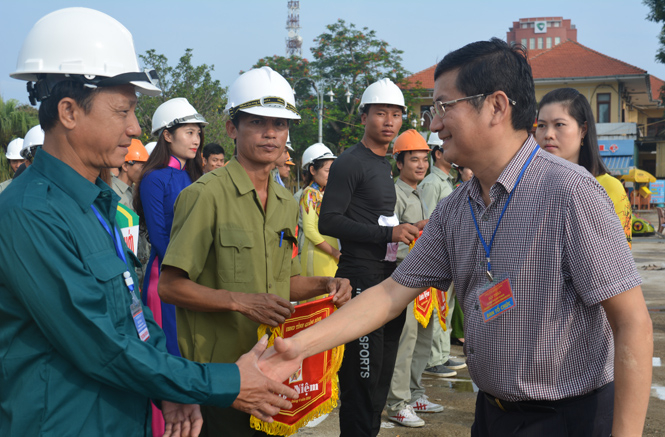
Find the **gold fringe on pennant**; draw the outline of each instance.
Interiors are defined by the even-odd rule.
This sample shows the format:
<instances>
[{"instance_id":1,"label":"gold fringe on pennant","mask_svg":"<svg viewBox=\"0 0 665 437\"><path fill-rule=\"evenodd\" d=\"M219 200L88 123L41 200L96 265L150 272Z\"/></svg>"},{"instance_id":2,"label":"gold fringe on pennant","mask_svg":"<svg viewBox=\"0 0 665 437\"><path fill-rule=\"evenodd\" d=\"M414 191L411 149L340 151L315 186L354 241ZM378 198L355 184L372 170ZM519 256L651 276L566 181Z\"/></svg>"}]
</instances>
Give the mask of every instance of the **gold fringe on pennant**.
<instances>
[{"instance_id":1,"label":"gold fringe on pennant","mask_svg":"<svg viewBox=\"0 0 665 437\"><path fill-rule=\"evenodd\" d=\"M446 320L448 314L447 295L448 291L443 291L443 296L444 302L439 302L438 293L434 292L434 302L436 306L439 313L439 321L441 326L444 331L447 331ZM433 287L432 290L436 290Z\"/></svg>"},{"instance_id":2,"label":"gold fringe on pennant","mask_svg":"<svg viewBox=\"0 0 665 437\"><path fill-rule=\"evenodd\" d=\"M339 394L337 373L341 366L344 353L344 344L332 349L328 367L321 380L320 384L326 384L331 381L331 398L327 400L304 416L293 425L289 425L275 421L271 423L264 422L254 416L251 416L250 423L251 428L273 435L289 436L294 434L309 422L325 414L331 413L333 409L337 407L337 402L339 399ZM280 328L273 328L263 324L258 329L258 337L260 338L267 333L268 329L272 330L268 343L268 347L273 346L276 336L283 336Z\"/></svg>"},{"instance_id":3,"label":"gold fringe on pennant","mask_svg":"<svg viewBox=\"0 0 665 437\"><path fill-rule=\"evenodd\" d=\"M418 305L418 297L414 301L414 315L416 320L425 328L428 326L435 303L430 304L426 315L421 314L417 309ZM433 288L428 290L430 290L430 295L432 300L436 301L436 295Z\"/></svg>"},{"instance_id":4,"label":"gold fringe on pennant","mask_svg":"<svg viewBox=\"0 0 665 437\"><path fill-rule=\"evenodd\" d=\"M298 430L304 426L309 422L325 414L331 413L333 409L337 407L337 402L339 399L339 394L337 378L332 381L332 393L331 398L326 401L304 416L297 422L292 425L276 422L270 423L264 422L251 415L250 426L254 429L264 432L270 435L290 436L298 432Z\"/></svg>"}]
</instances>

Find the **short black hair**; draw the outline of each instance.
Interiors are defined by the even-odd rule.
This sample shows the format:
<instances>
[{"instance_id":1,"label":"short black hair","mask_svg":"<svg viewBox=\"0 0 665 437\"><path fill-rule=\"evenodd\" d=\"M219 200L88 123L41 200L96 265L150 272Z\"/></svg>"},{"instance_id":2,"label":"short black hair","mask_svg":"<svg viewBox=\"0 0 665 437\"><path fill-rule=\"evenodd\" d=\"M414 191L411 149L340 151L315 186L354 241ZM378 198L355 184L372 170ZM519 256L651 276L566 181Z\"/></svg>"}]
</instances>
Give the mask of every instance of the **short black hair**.
<instances>
[{"instance_id":1,"label":"short black hair","mask_svg":"<svg viewBox=\"0 0 665 437\"><path fill-rule=\"evenodd\" d=\"M607 173L607 169L600 155L599 150L594 118L591 107L585 96L575 89L571 88L561 88L550 91L546 94L538 105L538 112L547 104L560 103L566 107L569 115L575 119L579 127L587 125L587 132L583 139L583 144L580 149L578 165L585 167L593 176L597 176Z\"/></svg>"},{"instance_id":2,"label":"short black hair","mask_svg":"<svg viewBox=\"0 0 665 437\"><path fill-rule=\"evenodd\" d=\"M237 111L235 115L231 120L232 123L235 127L237 129L239 128L240 120L241 116L245 116L247 114L243 111Z\"/></svg>"},{"instance_id":3,"label":"short black hair","mask_svg":"<svg viewBox=\"0 0 665 437\"><path fill-rule=\"evenodd\" d=\"M458 90L468 96L480 94L489 94L499 91L505 92L508 97L516 102L512 109L512 126L517 131L522 130L531 131L536 114L536 104L534 84L531 68L527 60L526 48L520 44L510 45L497 37L490 40L474 42L447 54L437 65L434 75L436 81L442 74L458 69L456 84ZM479 99L473 99L469 102L479 110L483 100Z\"/></svg>"},{"instance_id":4,"label":"short black hair","mask_svg":"<svg viewBox=\"0 0 665 437\"><path fill-rule=\"evenodd\" d=\"M396 104L388 103L373 103L371 104L365 104L360 114L362 117L362 114L367 114L368 116L371 106L376 105L401 106ZM402 106L402 114L406 113L405 112L404 108Z\"/></svg>"},{"instance_id":5,"label":"short black hair","mask_svg":"<svg viewBox=\"0 0 665 437\"><path fill-rule=\"evenodd\" d=\"M225 152L221 145L216 143L209 143L203 148L202 155L206 160L211 156L209 155L215 155L220 154L225 155Z\"/></svg>"},{"instance_id":6,"label":"short black hair","mask_svg":"<svg viewBox=\"0 0 665 437\"><path fill-rule=\"evenodd\" d=\"M436 151L441 151L441 153L443 153L443 149L439 146L433 146L433 147L430 154L432 158L433 163L436 163L437 160L436 155Z\"/></svg>"},{"instance_id":7,"label":"short black hair","mask_svg":"<svg viewBox=\"0 0 665 437\"><path fill-rule=\"evenodd\" d=\"M48 97L41 102L39 109L39 119L41 127L45 132L52 128L59 119L58 106L59 102L64 98L72 98L83 110L87 115L91 108L94 95L99 91L96 89L85 87L83 83L77 81L65 80L55 84Z\"/></svg>"}]
</instances>

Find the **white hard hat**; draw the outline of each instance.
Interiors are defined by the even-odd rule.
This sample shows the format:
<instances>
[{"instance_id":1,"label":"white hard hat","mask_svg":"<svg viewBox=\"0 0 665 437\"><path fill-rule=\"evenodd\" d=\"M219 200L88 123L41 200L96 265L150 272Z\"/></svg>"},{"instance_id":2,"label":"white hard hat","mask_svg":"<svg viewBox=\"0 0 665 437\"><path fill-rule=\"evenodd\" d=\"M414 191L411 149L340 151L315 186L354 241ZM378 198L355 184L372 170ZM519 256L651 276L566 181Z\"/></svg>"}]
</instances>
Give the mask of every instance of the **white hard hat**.
<instances>
[{"instance_id":1,"label":"white hard hat","mask_svg":"<svg viewBox=\"0 0 665 437\"><path fill-rule=\"evenodd\" d=\"M157 143L158 142L151 142L147 144L146 145L145 147L149 155L150 154L151 154L155 147L156 147Z\"/></svg>"},{"instance_id":2,"label":"white hard hat","mask_svg":"<svg viewBox=\"0 0 665 437\"><path fill-rule=\"evenodd\" d=\"M368 86L364 92L359 107L359 112L362 112L365 105L372 104L388 104L401 106L406 113L407 109L405 103L403 94L399 87L393 83L390 79L384 78Z\"/></svg>"},{"instance_id":3,"label":"white hard hat","mask_svg":"<svg viewBox=\"0 0 665 437\"><path fill-rule=\"evenodd\" d=\"M336 157L329 148L322 143L315 143L306 149L302 156L302 169L307 170L311 164L318 160L332 159L336 159Z\"/></svg>"},{"instance_id":4,"label":"white hard hat","mask_svg":"<svg viewBox=\"0 0 665 437\"><path fill-rule=\"evenodd\" d=\"M289 151L294 152L294 148L293 150L290 137L290 132L287 137L286 146L286 147Z\"/></svg>"},{"instance_id":5,"label":"white hard hat","mask_svg":"<svg viewBox=\"0 0 665 437\"><path fill-rule=\"evenodd\" d=\"M137 91L152 96L158 95L162 92L153 82L158 78L154 71L140 71L131 34L123 25L113 18L101 12L86 8L76 7L57 10L41 18L32 28L25 39L18 57L16 71L9 75L14 78L36 83L34 87L28 84L31 102L41 101L48 96L53 86L60 80L74 80L85 83L89 87L122 85L130 83L135 86Z\"/></svg>"},{"instance_id":6,"label":"white hard hat","mask_svg":"<svg viewBox=\"0 0 665 437\"><path fill-rule=\"evenodd\" d=\"M263 116L298 120L301 118L295 106L295 99L293 90L287 81L278 73L269 67L265 66L260 68L251 70L238 77L229 89L227 104L224 111L231 119L235 118L237 111Z\"/></svg>"},{"instance_id":7,"label":"white hard hat","mask_svg":"<svg viewBox=\"0 0 665 437\"><path fill-rule=\"evenodd\" d=\"M439 137L437 132L431 132L429 136L429 138L427 144L431 146L442 146L443 142Z\"/></svg>"},{"instance_id":8,"label":"white hard hat","mask_svg":"<svg viewBox=\"0 0 665 437\"><path fill-rule=\"evenodd\" d=\"M190 104L186 98L173 98L163 103L156 109L152 119L152 135L160 131L165 128L170 128L176 125L181 124L193 123L200 124L204 126L208 124L204 117L196 111L196 109Z\"/></svg>"},{"instance_id":9,"label":"white hard hat","mask_svg":"<svg viewBox=\"0 0 665 437\"><path fill-rule=\"evenodd\" d=\"M45 135L40 125L36 125L27 132L23 141L22 148L20 154L25 159L29 158L30 156L34 156L34 147L40 146L44 144Z\"/></svg>"},{"instance_id":10,"label":"white hard hat","mask_svg":"<svg viewBox=\"0 0 665 437\"><path fill-rule=\"evenodd\" d=\"M24 140L21 138L17 138L11 141L10 141L7 147L6 158L10 160L19 160L24 158L20 154Z\"/></svg>"}]
</instances>

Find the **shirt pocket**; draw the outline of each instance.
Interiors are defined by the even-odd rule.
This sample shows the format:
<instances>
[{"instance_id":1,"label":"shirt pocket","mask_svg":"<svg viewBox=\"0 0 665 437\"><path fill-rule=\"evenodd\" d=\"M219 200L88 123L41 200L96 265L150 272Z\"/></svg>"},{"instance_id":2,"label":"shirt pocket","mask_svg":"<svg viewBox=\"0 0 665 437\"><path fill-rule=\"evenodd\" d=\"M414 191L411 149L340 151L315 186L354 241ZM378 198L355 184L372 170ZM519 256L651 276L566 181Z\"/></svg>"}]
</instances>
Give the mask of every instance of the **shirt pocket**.
<instances>
[{"instance_id":1,"label":"shirt pocket","mask_svg":"<svg viewBox=\"0 0 665 437\"><path fill-rule=\"evenodd\" d=\"M104 293L103 297L106 301L107 308L113 319L115 326L122 324L122 315L129 314L129 298L125 299L122 294L127 293L129 296L129 290L124 282L123 273L129 270L124 262L120 260L114 251L108 250L85 257L85 263L88 269L96 280L103 284L103 288L108 291ZM137 290L136 283L135 290Z\"/></svg>"},{"instance_id":2,"label":"shirt pocket","mask_svg":"<svg viewBox=\"0 0 665 437\"><path fill-rule=\"evenodd\" d=\"M282 282L290 280L291 272L291 261L293 257L295 243L297 246L297 240L290 228L286 228L277 232L277 240L281 239L281 248L277 243L275 255L273 258L273 272L277 282Z\"/></svg>"},{"instance_id":3,"label":"shirt pocket","mask_svg":"<svg viewBox=\"0 0 665 437\"><path fill-rule=\"evenodd\" d=\"M234 283L244 283L254 281L254 275L252 255L252 249L254 246L254 232L240 229L219 229L220 249L217 268L218 274L223 282Z\"/></svg>"}]
</instances>

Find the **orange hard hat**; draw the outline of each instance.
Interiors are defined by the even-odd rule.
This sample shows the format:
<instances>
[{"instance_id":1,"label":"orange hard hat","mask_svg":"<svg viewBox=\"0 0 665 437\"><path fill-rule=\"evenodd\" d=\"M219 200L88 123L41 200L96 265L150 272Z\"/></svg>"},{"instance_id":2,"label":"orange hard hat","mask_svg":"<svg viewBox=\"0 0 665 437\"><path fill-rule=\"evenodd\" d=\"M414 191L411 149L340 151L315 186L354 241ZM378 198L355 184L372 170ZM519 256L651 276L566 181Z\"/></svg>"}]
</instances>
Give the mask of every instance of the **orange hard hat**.
<instances>
[{"instance_id":1,"label":"orange hard hat","mask_svg":"<svg viewBox=\"0 0 665 437\"><path fill-rule=\"evenodd\" d=\"M284 163L287 165L295 165L295 164L290 156L290 155L287 151L287 161Z\"/></svg>"},{"instance_id":2,"label":"orange hard hat","mask_svg":"<svg viewBox=\"0 0 665 437\"><path fill-rule=\"evenodd\" d=\"M409 151L430 151L430 148L423 136L414 129L409 129L398 136L394 144L393 150L393 154L396 155L402 152Z\"/></svg>"},{"instance_id":3,"label":"orange hard hat","mask_svg":"<svg viewBox=\"0 0 665 437\"><path fill-rule=\"evenodd\" d=\"M132 139L131 143L128 149L128 152L125 157L125 162L145 162L149 159L149 154L146 149L143 145L140 140L136 139Z\"/></svg>"}]
</instances>

